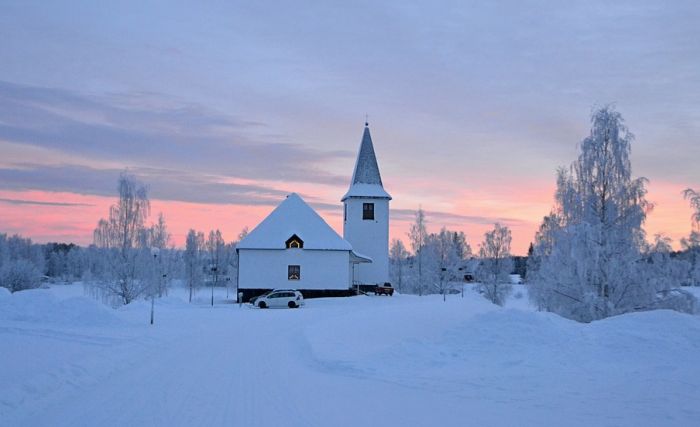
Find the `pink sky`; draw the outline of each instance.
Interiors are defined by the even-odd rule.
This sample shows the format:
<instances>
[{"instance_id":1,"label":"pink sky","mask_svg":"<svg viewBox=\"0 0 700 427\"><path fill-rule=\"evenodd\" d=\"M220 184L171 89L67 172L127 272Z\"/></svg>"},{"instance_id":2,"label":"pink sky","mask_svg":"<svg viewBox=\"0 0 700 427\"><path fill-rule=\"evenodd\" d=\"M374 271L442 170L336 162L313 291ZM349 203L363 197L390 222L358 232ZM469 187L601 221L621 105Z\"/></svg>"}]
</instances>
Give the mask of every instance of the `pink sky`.
<instances>
[{"instance_id":1,"label":"pink sky","mask_svg":"<svg viewBox=\"0 0 700 427\"><path fill-rule=\"evenodd\" d=\"M177 245L190 227L203 231L218 228L232 241L243 226L254 227L289 191L301 194L340 233L340 199L349 183L367 112L385 189L393 196L391 237L405 239L411 212L421 206L427 211L430 232L444 226L465 232L475 251L484 231L498 220L513 229L513 253L524 254L541 220L551 209L556 169L577 159L579 142L589 134L591 110L613 103L636 138L632 145L633 175L650 179L648 199L657 205L646 221L649 236L662 231L677 241L690 231L690 210L680 193L685 187L700 188L700 117L699 112L700 3L644 0L631 5L603 0L591 0L574 5L560 1L538 7L525 2L454 2L437 8L433 1L374 1L369 8L325 1L312 4L249 2L145 4L128 0L110 3L8 2L0 16L0 45L0 217L0 232L20 233L39 241L71 241L87 245L97 220L107 214L119 173L127 168L150 187L154 215L163 210Z\"/></svg>"},{"instance_id":2,"label":"pink sky","mask_svg":"<svg viewBox=\"0 0 700 427\"><path fill-rule=\"evenodd\" d=\"M36 242L72 242L84 245L91 243L93 230L99 218L107 216L108 208L115 201L114 197L91 196L65 192L23 191L0 191L0 199L53 203L58 200L70 206L15 204L0 201L1 231L32 237ZM496 189L490 192L485 187L476 192L464 191L450 213L469 216L505 217L521 221L510 225L513 235L513 254L525 254L541 219L552 204L553 186L521 191L501 192ZM251 206L193 203L170 201L152 200L152 214L150 220L155 220L158 212L164 212L175 246L182 246L189 227L204 232L219 228L227 241L234 240L244 226L252 228L272 210L273 206ZM690 210L680 194L685 187L678 184L658 182L649 185L649 199L657 203L647 220L646 229L650 238L656 233L662 232L673 238L677 247L679 239L687 235L690 230ZM428 215L429 231L434 232L444 225L450 229L464 231L472 248L476 250L483 234L490 226L486 224L461 224L454 220L439 222ZM338 211L320 210L319 214L342 236L341 202L337 202ZM390 232L391 238L399 238L408 243L406 235L410 223L406 220L395 220L391 223ZM414 209L404 203L396 202L391 207Z\"/></svg>"}]
</instances>

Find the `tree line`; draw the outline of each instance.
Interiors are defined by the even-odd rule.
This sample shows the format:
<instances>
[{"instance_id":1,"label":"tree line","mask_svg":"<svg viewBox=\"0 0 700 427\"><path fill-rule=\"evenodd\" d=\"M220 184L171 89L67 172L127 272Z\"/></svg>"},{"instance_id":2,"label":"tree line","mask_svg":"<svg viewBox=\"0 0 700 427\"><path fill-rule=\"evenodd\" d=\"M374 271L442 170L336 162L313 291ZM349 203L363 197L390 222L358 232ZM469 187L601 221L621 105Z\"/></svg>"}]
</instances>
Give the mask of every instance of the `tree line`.
<instances>
[{"instance_id":1,"label":"tree line","mask_svg":"<svg viewBox=\"0 0 700 427\"><path fill-rule=\"evenodd\" d=\"M110 207L107 218L100 219L93 233L93 244L86 247L61 243L35 244L30 239L15 235L0 234L0 286L8 289L12 292L39 287L44 282L57 280L68 282L82 281L89 293L113 305L128 304L141 297L152 298L166 296L173 283L180 283L188 288L190 302L199 289L208 284L212 286L225 286L227 290L234 287L237 274L236 240L226 244L220 230L212 230L207 234L189 229L184 250L175 248L163 214L158 214L154 224L146 225L151 212L147 187L133 176L125 172L120 175L117 186L118 200ZM248 233L246 228L238 235L238 241Z\"/></svg>"},{"instance_id":2,"label":"tree line","mask_svg":"<svg viewBox=\"0 0 700 427\"><path fill-rule=\"evenodd\" d=\"M494 224L494 228L485 233L477 253L474 254L465 234L460 231L451 231L444 227L435 233L428 233L426 213L419 207L407 236L411 247L411 253L400 239L393 239L390 248L390 275L392 282L399 292L416 294L420 296L428 294L441 294L445 300L447 294L464 292L464 281L476 281L477 290L494 303L502 305L511 289L511 275L514 271L514 262L510 252L512 238L510 228L499 223Z\"/></svg>"},{"instance_id":3,"label":"tree line","mask_svg":"<svg viewBox=\"0 0 700 427\"><path fill-rule=\"evenodd\" d=\"M627 128L620 113L610 106L592 112L590 134L580 142L580 155L571 165L557 170L553 209L543 219L526 258L512 256L510 252L512 236L507 226L498 223L484 235L477 251L473 251L464 233L441 228L438 232L428 233L426 213L419 207L407 236L410 250L398 239L392 239L389 256L391 281L399 292L421 295L463 292L465 280L475 280L477 290L493 303L503 305L511 289L511 273L518 273L526 279L530 299L540 310L553 312L575 320L586 322L628 312L664 308L688 312L697 311L697 300L682 287L700 284L700 192L689 188L679 195L687 200L692 210L690 234L680 241L682 252L672 252L670 238L656 234L649 242L643 226L654 205L646 199L648 179L633 176L630 157L634 136ZM0 285L14 291L35 287L50 278L88 283L90 291L114 304L127 304L141 297L160 297L167 294L172 282L179 281L188 288L190 301L207 280L214 286L233 286L238 267L235 246L248 232L245 228L235 241L226 243L218 229L207 233L189 230L184 250L174 249L164 216L160 213L153 224L146 226L151 209L146 186L126 171L118 178L118 199L94 230L93 244L85 248L57 243L38 245L23 237L0 234Z\"/></svg>"},{"instance_id":4,"label":"tree line","mask_svg":"<svg viewBox=\"0 0 700 427\"><path fill-rule=\"evenodd\" d=\"M586 322L628 312L664 308L687 312L697 312L697 299L684 286L700 286L700 192L688 188L682 194L693 210L690 235L680 240L682 251L672 252L671 239L661 234L648 241L643 226L653 204L646 199L647 178L632 176L630 156L634 136L627 128L621 115L613 107L607 106L592 113L590 135L581 141L579 158L568 167L558 169L554 208L543 220L526 257L510 256L511 234L507 227L497 224L485 234L478 253L473 254L463 234L442 229L437 233L427 233L425 213L419 208L408 235L412 254L400 240L392 240L390 254L391 276L401 291L421 295L428 293L445 293L468 277L478 281L476 289L492 302L502 305L511 289L509 273L517 273L524 277L530 298L539 310L554 312L571 319Z\"/></svg>"}]
</instances>

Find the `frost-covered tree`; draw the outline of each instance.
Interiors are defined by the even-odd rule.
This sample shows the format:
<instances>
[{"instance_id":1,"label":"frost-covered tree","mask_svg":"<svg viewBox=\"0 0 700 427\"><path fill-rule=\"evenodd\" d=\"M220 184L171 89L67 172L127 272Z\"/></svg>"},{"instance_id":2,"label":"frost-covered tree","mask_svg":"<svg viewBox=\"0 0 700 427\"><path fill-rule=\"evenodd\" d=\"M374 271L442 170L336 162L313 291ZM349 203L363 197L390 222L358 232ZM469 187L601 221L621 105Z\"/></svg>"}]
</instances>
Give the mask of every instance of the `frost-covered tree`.
<instances>
[{"instance_id":1,"label":"frost-covered tree","mask_svg":"<svg viewBox=\"0 0 700 427\"><path fill-rule=\"evenodd\" d=\"M82 280L89 268L89 262L84 249L78 246L73 246L68 252L66 256L66 268L68 277L73 281Z\"/></svg>"},{"instance_id":2,"label":"frost-covered tree","mask_svg":"<svg viewBox=\"0 0 700 427\"><path fill-rule=\"evenodd\" d=\"M692 229L689 236L681 240L681 246L689 255L690 266L687 283L696 286L700 286L700 193L692 189L688 188L683 193L684 198L689 201L690 205L693 210L691 217Z\"/></svg>"},{"instance_id":3,"label":"frost-covered tree","mask_svg":"<svg viewBox=\"0 0 700 427\"><path fill-rule=\"evenodd\" d=\"M41 275L39 271L33 263L27 259L12 259L3 263L0 267L0 287L5 287L12 293L23 290L36 288L40 286L41 282Z\"/></svg>"},{"instance_id":4,"label":"frost-covered tree","mask_svg":"<svg viewBox=\"0 0 700 427\"><path fill-rule=\"evenodd\" d=\"M496 223L493 230L487 231L484 235L484 239L480 246L479 255L481 259L477 271L477 278L479 282L479 291L490 301L495 304L503 305L512 288L510 281L510 274L513 268L513 264L510 249L512 239L511 232L507 226Z\"/></svg>"},{"instance_id":5,"label":"frost-covered tree","mask_svg":"<svg viewBox=\"0 0 700 427\"><path fill-rule=\"evenodd\" d=\"M415 261L417 273L413 278L415 291L416 290L419 295L423 295L426 285L426 278L423 271L424 257L423 249L425 245L428 233L427 232L425 213L420 206L415 215L415 221L411 226L408 235L415 257Z\"/></svg>"},{"instance_id":6,"label":"frost-covered tree","mask_svg":"<svg viewBox=\"0 0 700 427\"><path fill-rule=\"evenodd\" d=\"M167 290L172 277L176 256L174 248L170 248L171 235L167 227L163 213L159 213L157 222L144 231L145 239L143 243L143 248L151 248L151 254L158 254L155 258L154 270L159 277L154 282L156 286L155 293L160 297L167 294Z\"/></svg>"},{"instance_id":7,"label":"frost-covered tree","mask_svg":"<svg viewBox=\"0 0 700 427\"><path fill-rule=\"evenodd\" d=\"M390 246L389 259L390 257L390 274L391 280L400 294L403 290L403 286L405 279L405 272L406 264L409 254L403 242L399 239L393 239Z\"/></svg>"},{"instance_id":8,"label":"frost-covered tree","mask_svg":"<svg viewBox=\"0 0 700 427\"><path fill-rule=\"evenodd\" d=\"M94 233L94 243L99 248L106 249L100 253L107 256L108 272L107 277L102 277L99 283L100 290L109 297L113 297L124 304L128 304L144 292L148 285L147 281L140 279L140 270L150 255L138 250L143 248L144 223L150 213L150 203L145 185L129 174L125 172L120 175L118 182L118 202L110 207L108 219L100 219Z\"/></svg>"},{"instance_id":9,"label":"frost-covered tree","mask_svg":"<svg viewBox=\"0 0 700 427\"><path fill-rule=\"evenodd\" d=\"M0 266L1 268L4 264L10 260L9 247L8 248L7 235L4 233L0 233Z\"/></svg>"},{"instance_id":10,"label":"frost-covered tree","mask_svg":"<svg viewBox=\"0 0 700 427\"><path fill-rule=\"evenodd\" d=\"M222 275L226 274L225 267L225 243L221 233L218 229L210 231L206 243L209 264L208 267L211 274L212 284L211 304L213 307L214 297L214 287L218 285L219 277Z\"/></svg>"},{"instance_id":11,"label":"frost-covered tree","mask_svg":"<svg viewBox=\"0 0 700 427\"><path fill-rule=\"evenodd\" d=\"M0 234L0 287L4 287L13 292L40 287L41 281L41 277L45 270L45 258L44 251L41 245L32 243L31 239L15 235L9 237L5 234Z\"/></svg>"},{"instance_id":12,"label":"frost-covered tree","mask_svg":"<svg viewBox=\"0 0 700 427\"><path fill-rule=\"evenodd\" d=\"M465 233L460 231L461 232L452 232L452 238L456 255L460 260L468 259L472 254L472 250L467 240Z\"/></svg>"},{"instance_id":13,"label":"frost-covered tree","mask_svg":"<svg viewBox=\"0 0 700 427\"><path fill-rule=\"evenodd\" d=\"M537 306L539 310L550 311L550 304L548 298L552 297L552 293L548 288L541 285L546 280L540 280L542 260L547 257L551 256L554 245L554 233L561 228L561 223L555 212L549 215L545 216L538 230L535 235L535 243L530 245L529 254L527 264L527 282L534 285L529 287L528 292L530 298Z\"/></svg>"},{"instance_id":14,"label":"frost-covered tree","mask_svg":"<svg viewBox=\"0 0 700 427\"><path fill-rule=\"evenodd\" d=\"M249 233L249 229L248 226L244 226L242 230L239 233L237 237L237 241L239 242L245 238Z\"/></svg>"},{"instance_id":15,"label":"frost-covered tree","mask_svg":"<svg viewBox=\"0 0 700 427\"><path fill-rule=\"evenodd\" d=\"M458 233L454 233L443 227L439 233L429 235L425 246L429 261L429 275L432 279L432 286L435 291L443 296L443 300L446 301L446 294L454 287L458 269L462 260L460 253L463 254L468 246L465 239L460 239Z\"/></svg>"},{"instance_id":16,"label":"frost-covered tree","mask_svg":"<svg viewBox=\"0 0 700 427\"><path fill-rule=\"evenodd\" d=\"M184 255L185 271L185 277L186 285L189 291L189 302L191 302L194 293L202 286L204 278L203 275L203 267L202 263L204 247L204 233L190 229L187 235Z\"/></svg>"},{"instance_id":17,"label":"frost-covered tree","mask_svg":"<svg viewBox=\"0 0 700 427\"><path fill-rule=\"evenodd\" d=\"M656 290L657 296L651 308L662 308L691 313L696 312L696 299L692 294L680 287L688 276L690 265L687 261L671 256L672 250L672 239L657 233L653 242L647 249L646 263L642 264L644 271L644 278L649 282L647 286Z\"/></svg>"},{"instance_id":18,"label":"frost-covered tree","mask_svg":"<svg viewBox=\"0 0 700 427\"><path fill-rule=\"evenodd\" d=\"M654 308L659 297L658 281L648 280L645 234L642 228L651 205L646 199L646 178L632 178L630 152L633 136L625 126L621 115L609 106L593 112L591 134L580 143L581 153L569 169L560 169L558 173L555 209L538 233L534 248L535 260L532 264L531 297L539 307L579 321L589 321L629 311Z\"/></svg>"},{"instance_id":19,"label":"frost-covered tree","mask_svg":"<svg viewBox=\"0 0 700 427\"><path fill-rule=\"evenodd\" d=\"M688 187L683 193L685 199L688 200L691 206L694 210L691 216L693 226L696 230L700 229L700 193Z\"/></svg>"}]
</instances>

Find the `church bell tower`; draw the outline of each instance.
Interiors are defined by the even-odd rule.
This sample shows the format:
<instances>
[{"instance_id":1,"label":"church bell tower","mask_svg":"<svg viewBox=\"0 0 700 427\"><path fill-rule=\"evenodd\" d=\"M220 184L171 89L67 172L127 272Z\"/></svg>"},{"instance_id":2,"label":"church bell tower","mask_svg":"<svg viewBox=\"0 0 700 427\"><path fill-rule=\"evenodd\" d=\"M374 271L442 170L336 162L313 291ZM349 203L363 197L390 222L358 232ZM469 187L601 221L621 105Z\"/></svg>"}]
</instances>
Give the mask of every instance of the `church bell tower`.
<instances>
[{"instance_id":1,"label":"church bell tower","mask_svg":"<svg viewBox=\"0 0 700 427\"><path fill-rule=\"evenodd\" d=\"M368 124L365 123L364 131L350 187L341 200L344 204L344 218L343 237L350 243L357 254L366 256L372 259L372 263L358 265L354 278L362 284L382 284L389 281L389 202L392 198L383 188L382 182Z\"/></svg>"}]
</instances>

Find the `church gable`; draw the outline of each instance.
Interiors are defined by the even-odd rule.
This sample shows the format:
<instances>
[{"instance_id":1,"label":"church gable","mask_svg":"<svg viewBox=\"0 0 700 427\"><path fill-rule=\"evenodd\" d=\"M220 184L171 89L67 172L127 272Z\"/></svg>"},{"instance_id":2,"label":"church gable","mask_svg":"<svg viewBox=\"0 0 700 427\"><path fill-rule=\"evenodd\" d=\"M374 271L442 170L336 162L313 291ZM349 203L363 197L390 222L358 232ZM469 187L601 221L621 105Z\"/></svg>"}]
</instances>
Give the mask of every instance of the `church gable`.
<instances>
[{"instance_id":1,"label":"church gable","mask_svg":"<svg viewBox=\"0 0 700 427\"><path fill-rule=\"evenodd\" d=\"M296 193L292 193L237 245L237 249L287 249L292 242L291 238L296 237L300 248L320 250L343 250L348 251L352 249L351 245L341 237Z\"/></svg>"}]
</instances>

